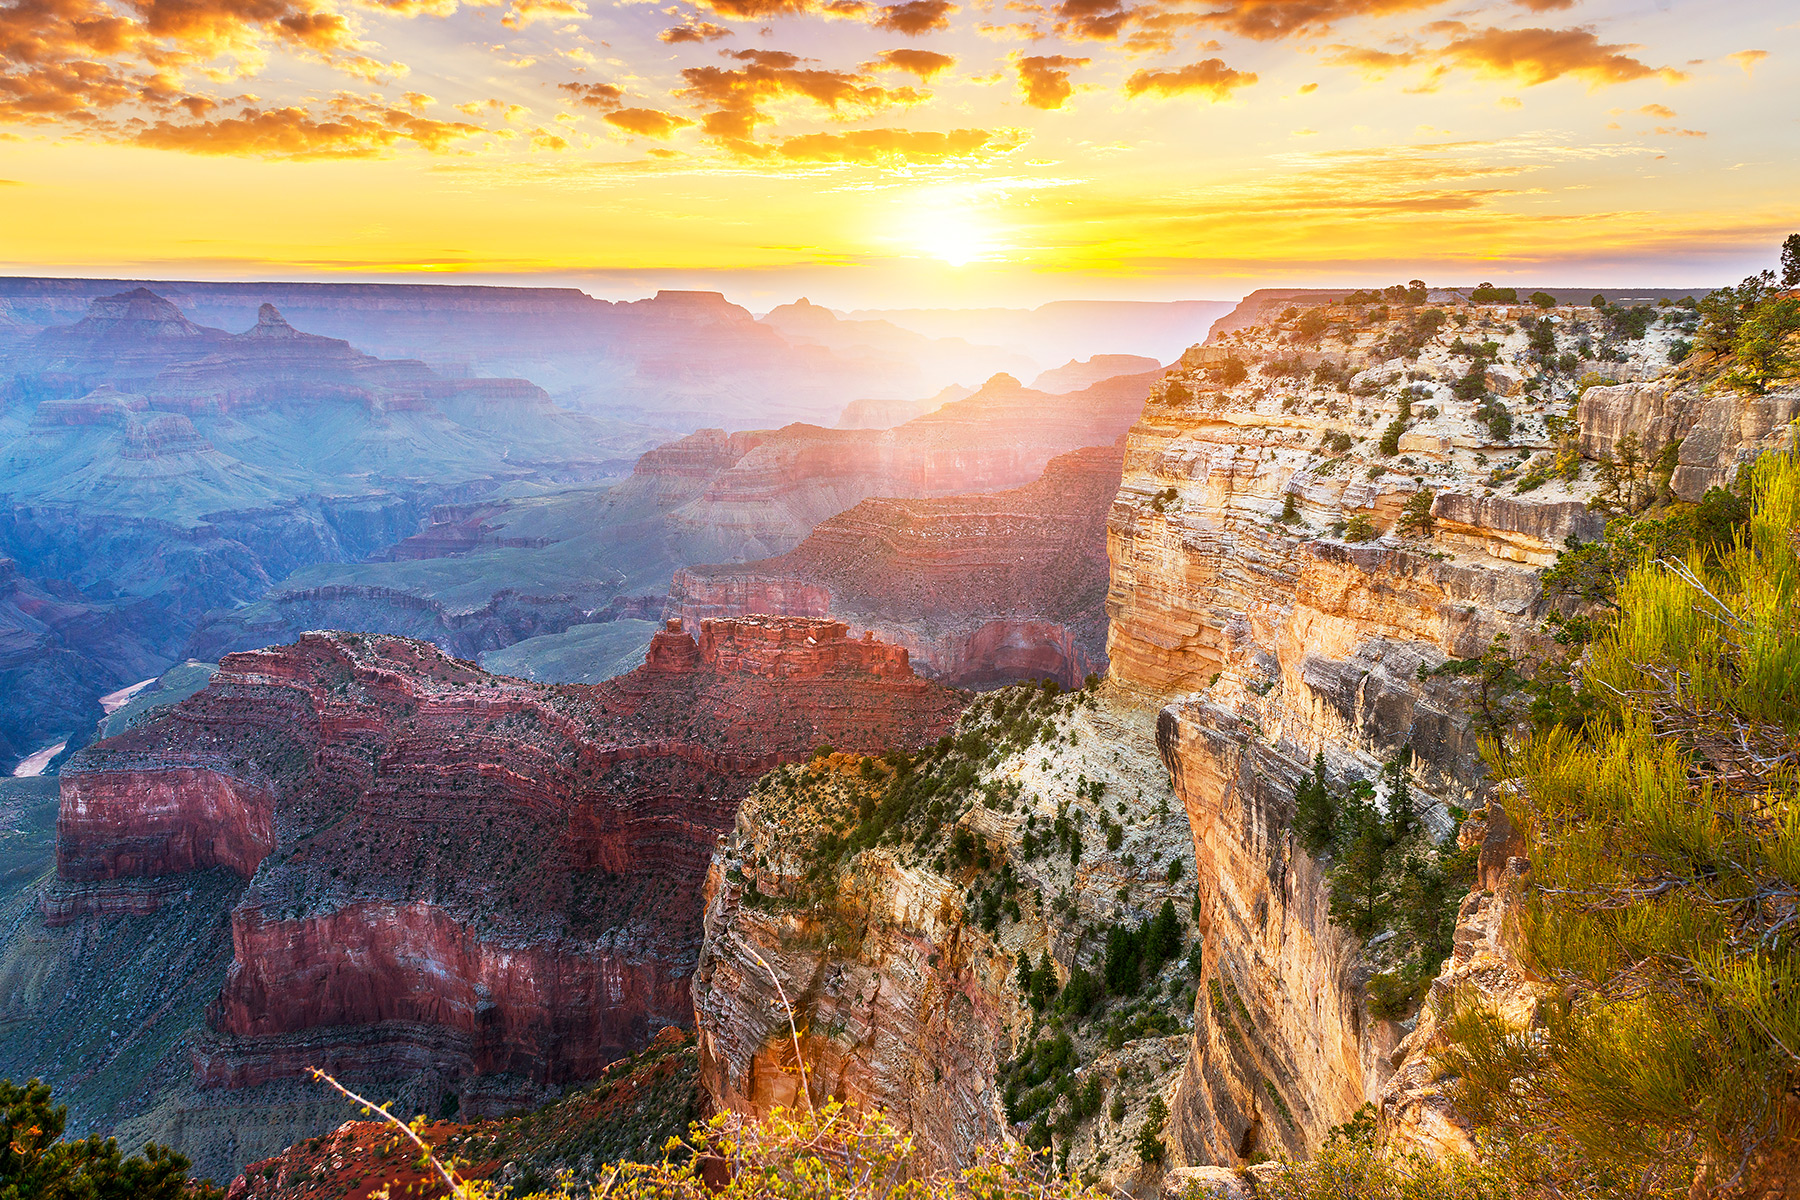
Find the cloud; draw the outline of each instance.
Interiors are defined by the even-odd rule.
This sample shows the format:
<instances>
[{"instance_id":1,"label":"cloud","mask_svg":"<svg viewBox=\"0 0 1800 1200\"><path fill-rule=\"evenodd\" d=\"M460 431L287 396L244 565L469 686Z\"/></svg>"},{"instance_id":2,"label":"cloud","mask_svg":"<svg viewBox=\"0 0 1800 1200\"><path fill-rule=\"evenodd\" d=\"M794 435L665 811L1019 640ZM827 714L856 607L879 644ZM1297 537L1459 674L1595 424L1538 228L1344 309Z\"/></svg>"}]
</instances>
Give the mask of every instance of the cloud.
<instances>
[{"instance_id":1,"label":"cloud","mask_svg":"<svg viewBox=\"0 0 1800 1200\"><path fill-rule=\"evenodd\" d=\"M1211 58L1169 71L1139 70L1130 76L1123 88L1128 96L1136 97L1147 92L1166 97L1197 93L1216 101L1227 99L1234 90L1257 83L1257 74L1238 71L1229 67L1219 58Z\"/></svg>"},{"instance_id":2,"label":"cloud","mask_svg":"<svg viewBox=\"0 0 1800 1200\"><path fill-rule=\"evenodd\" d=\"M836 114L847 107L865 114L920 102L926 95L910 87L888 89L868 82L865 74L801 67L799 57L788 52L753 49L729 53L729 57L746 64L738 68L696 67L681 71L686 84L678 93L708 110L701 123L708 136L727 141L752 139L756 126L774 120L763 110L767 104L790 98L805 99Z\"/></svg>"},{"instance_id":3,"label":"cloud","mask_svg":"<svg viewBox=\"0 0 1800 1200\"><path fill-rule=\"evenodd\" d=\"M758 21L781 16L813 14L850 19L862 19L867 17L873 7L864 0L698 0L702 5L711 11L729 19Z\"/></svg>"},{"instance_id":4,"label":"cloud","mask_svg":"<svg viewBox=\"0 0 1800 1200\"><path fill-rule=\"evenodd\" d=\"M1635 45L1602 43L1590 28L1471 29L1458 23L1438 23L1439 28L1455 35L1439 47L1417 44L1401 51L1337 44L1326 47L1326 62L1354 68L1369 78L1380 78L1397 70L1423 65L1433 68L1419 91L1432 91L1439 79L1453 69L1462 69L1532 87L1564 77L1583 78L1592 89L1656 76L1670 83L1688 78L1683 72L1667 66L1652 66L1626 52L1640 49Z\"/></svg>"},{"instance_id":5,"label":"cloud","mask_svg":"<svg viewBox=\"0 0 1800 1200\"><path fill-rule=\"evenodd\" d=\"M501 18L501 25L517 30L538 20L561 20L588 17L588 11L583 0L512 0L509 9Z\"/></svg>"},{"instance_id":6,"label":"cloud","mask_svg":"<svg viewBox=\"0 0 1800 1200\"><path fill-rule=\"evenodd\" d=\"M900 164L921 164L1007 152L1022 144L1024 137L1015 131L1000 133L978 129L958 129L947 133L886 128L837 133L817 133L787 138L771 151L788 161L813 163Z\"/></svg>"},{"instance_id":7,"label":"cloud","mask_svg":"<svg viewBox=\"0 0 1800 1200\"><path fill-rule=\"evenodd\" d=\"M1573 8L1577 0L1511 0L1519 7L1535 13L1565 10Z\"/></svg>"},{"instance_id":8,"label":"cloud","mask_svg":"<svg viewBox=\"0 0 1800 1200\"><path fill-rule=\"evenodd\" d=\"M877 56L877 60L865 65L864 69L891 69L910 73L927 82L937 75L955 65L957 59L950 55L913 48L902 48L883 51Z\"/></svg>"},{"instance_id":9,"label":"cloud","mask_svg":"<svg viewBox=\"0 0 1800 1200\"><path fill-rule=\"evenodd\" d=\"M460 122L444 122L404 110L364 102L338 102L335 112L319 115L297 107L263 110L248 107L236 116L181 124L159 121L138 131L130 140L142 146L199 154L230 155L291 159L330 159L379 157L405 141L435 152L447 149L453 142L487 132L478 126Z\"/></svg>"},{"instance_id":10,"label":"cloud","mask_svg":"<svg viewBox=\"0 0 1800 1200\"><path fill-rule=\"evenodd\" d=\"M1675 111L1664 105L1656 103L1642 105L1637 111L1643 114L1666 120L1673 119L1678 115Z\"/></svg>"},{"instance_id":11,"label":"cloud","mask_svg":"<svg viewBox=\"0 0 1800 1200\"><path fill-rule=\"evenodd\" d=\"M1579 28L1558 29L1538 28L1512 29L1487 28L1454 39L1436 52L1438 59L1491 76L1511 78L1529 87L1567 76L1585 79L1592 88L1654 77L1673 82L1687 77L1670 67L1653 67L1623 52L1640 48L1632 45L1602 43L1591 30Z\"/></svg>"},{"instance_id":12,"label":"cloud","mask_svg":"<svg viewBox=\"0 0 1800 1200\"><path fill-rule=\"evenodd\" d=\"M1092 60L1059 55L1045 56L1015 56L1013 60L1019 84L1026 103L1032 107L1047 110L1059 109L1071 97L1073 89L1069 82L1069 70L1088 65Z\"/></svg>"},{"instance_id":13,"label":"cloud","mask_svg":"<svg viewBox=\"0 0 1800 1200\"><path fill-rule=\"evenodd\" d=\"M1726 56L1730 60L1736 62L1743 68L1747 76L1753 77L1754 68L1769 57L1769 51L1757 49L1736 52Z\"/></svg>"},{"instance_id":14,"label":"cloud","mask_svg":"<svg viewBox=\"0 0 1800 1200\"><path fill-rule=\"evenodd\" d=\"M709 22L701 21L688 23L664 29L658 36L659 40L667 44L698 43L734 36L733 30Z\"/></svg>"},{"instance_id":15,"label":"cloud","mask_svg":"<svg viewBox=\"0 0 1800 1200\"><path fill-rule=\"evenodd\" d=\"M653 109L643 108L623 108L605 115L604 121L625 131L639 136L665 140L681 129L693 126L695 122L685 118Z\"/></svg>"},{"instance_id":16,"label":"cloud","mask_svg":"<svg viewBox=\"0 0 1800 1200\"><path fill-rule=\"evenodd\" d=\"M558 89L570 93L578 103L602 110L610 110L619 108L623 102L624 94L623 89L613 84L574 82L558 83Z\"/></svg>"},{"instance_id":17,"label":"cloud","mask_svg":"<svg viewBox=\"0 0 1800 1200\"><path fill-rule=\"evenodd\" d=\"M947 0L905 0L905 2L883 6L871 23L875 28L894 32L909 36L916 36L949 28L948 16L958 11L958 7Z\"/></svg>"},{"instance_id":18,"label":"cloud","mask_svg":"<svg viewBox=\"0 0 1800 1200\"><path fill-rule=\"evenodd\" d=\"M1389 16L1438 6L1443 0L1227 0L1203 14L1202 19L1207 23L1253 39L1270 40L1299 35L1315 35L1325 33L1338 23L1352 18Z\"/></svg>"}]
</instances>

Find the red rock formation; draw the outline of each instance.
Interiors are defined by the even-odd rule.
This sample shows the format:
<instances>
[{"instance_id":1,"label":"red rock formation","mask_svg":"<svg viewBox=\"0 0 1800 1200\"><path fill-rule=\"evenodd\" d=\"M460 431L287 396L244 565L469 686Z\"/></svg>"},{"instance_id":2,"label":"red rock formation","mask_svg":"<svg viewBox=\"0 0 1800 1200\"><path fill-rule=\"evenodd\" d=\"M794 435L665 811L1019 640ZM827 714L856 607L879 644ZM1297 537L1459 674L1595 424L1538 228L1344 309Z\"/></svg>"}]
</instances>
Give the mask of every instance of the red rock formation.
<instances>
[{"instance_id":1,"label":"red rock formation","mask_svg":"<svg viewBox=\"0 0 1800 1200\"><path fill-rule=\"evenodd\" d=\"M908 649L922 672L955 684L976 685L1047 676L1071 686L1106 667L1103 601L1107 586L1106 520L1120 477L1122 449L1096 446L1055 458L1037 482L1005 492L940 499L871 499L819 525L798 548L785 555L752 563L692 567L675 573L668 612L696 631L704 618L764 613L835 618Z\"/></svg>"},{"instance_id":2,"label":"red rock formation","mask_svg":"<svg viewBox=\"0 0 1800 1200\"><path fill-rule=\"evenodd\" d=\"M712 846L756 776L825 742L870 751L934 739L953 721L961 699L911 672L904 649L847 637L842 623L769 618L703 624L698 641L675 628L657 634L644 668L594 687L536 685L489 675L422 642L347 634L309 634L291 646L227 656L211 686L157 720L90 748L64 769L58 880L44 907L58 921L86 912L151 910L169 894L153 877L218 866L252 878L232 917L234 961L208 1019L216 1036L195 1052L203 1084L248 1086L318 1065L355 1074L432 1069L458 1079L486 1077L479 1096L526 1100L543 1087L589 1076L664 1024L688 1020L687 978L698 950L702 883Z\"/></svg>"}]
</instances>

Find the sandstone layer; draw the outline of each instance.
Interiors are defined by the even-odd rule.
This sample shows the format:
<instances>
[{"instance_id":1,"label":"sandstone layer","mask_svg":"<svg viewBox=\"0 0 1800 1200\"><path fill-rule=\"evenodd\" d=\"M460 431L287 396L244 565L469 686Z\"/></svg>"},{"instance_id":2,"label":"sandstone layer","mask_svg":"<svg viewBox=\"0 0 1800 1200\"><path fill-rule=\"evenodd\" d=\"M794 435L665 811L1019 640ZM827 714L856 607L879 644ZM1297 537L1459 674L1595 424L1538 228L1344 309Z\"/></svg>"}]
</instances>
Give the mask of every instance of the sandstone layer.
<instances>
[{"instance_id":1,"label":"sandstone layer","mask_svg":"<svg viewBox=\"0 0 1800 1200\"><path fill-rule=\"evenodd\" d=\"M1323 336L1264 306L1258 320L1190 351L1154 393L1127 439L1123 483L1110 517L1110 679L1161 704L1156 741L1194 832L1206 984L1226 999L1197 1006L1191 1056L1178 1093L1174 1123L1185 1162L1231 1166L1278 1154L1304 1155L1367 1101L1382 1105L1401 1138L1426 1147L1467 1143L1440 1090L1425 1086L1426 1018L1379 1019L1366 993L1374 951L1331 921L1325 867L1294 838L1294 789L1319 754L1333 782L1376 779L1382 763L1409 749L1414 803L1439 837L1453 828L1451 806L1480 811L1487 800L1472 684L1444 665L1477 657L1497 642L1526 663L1550 648L1538 575L1571 540L1600 537L1613 497L1592 462L1630 432L1654 448L1685 436L1672 488L1687 500L1729 479L1737 461L1772 443L1792 397L1739 398L1663 379L1666 346L1682 331L1673 320L1653 325L1644 340L1614 344L1613 377L1652 382L1590 388L1576 409L1574 377L1549 368L1507 310L1473 308L1429 326L1403 308L1384 320L1327 304ZM1497 939L1499 900L1471 895L1438 992L1478 974L1503 1007L1529 1003ZM1593 311L1564 307L1545 315L1558 348L1588 344ZM1477 397L1468 386L1476 342L1493 344ZM1482 862L1491 891L1506 865ZM1558 435L1565 414L1577 417L1574 434ZM1223 382L1234 359L1248 378Z\"/></svg>"},{"instance_id":2,"label":"sandstone layer","mask_svg":"<svg viewBox=\"0 0 1800 1200\"><path fill-rule=\"evenodd\" d=\"M694 631L703 619L754 613L833 617L910 651L915 669L948 683L972 688L1043 676L1072 687L1105 668L1106 515L1119 484L1120 449L1094 447L1057 457L1034 484L998 493L937 499L870 499L822 523L787 555L748 563L689 567L675 573L666 612Z\"/></svg>"},{"instance_id":3,"label":"sandstone layer","mask_svg":"<svg viewBox=\"0 0 1800 1200\"><path fill-rule=\"evenodd\" d=\"M697 640L675 629L657 635L643 668L594 687L534 685L486 674L419 641L348 634L309 634L292 646L228 656L207 688L168 712L80 754L63 773L56 881L43 903L53 925L181 904L183 880L194 871L219 868L250 882L230 913L232 960L194 1057L201 1084L250 1087L318 1065L354 1078L435 1079L472 1111L525 1101L567 1081L589 1078L664 1024L685 1022L700 931L700 887L715 837L731 827L738 801L756 776L825 742L872 752L931 741L953 721L961 697L911 673L904 649L849 636L840 622L772 619L705 622Z\"/></svg>"}]
</instances>

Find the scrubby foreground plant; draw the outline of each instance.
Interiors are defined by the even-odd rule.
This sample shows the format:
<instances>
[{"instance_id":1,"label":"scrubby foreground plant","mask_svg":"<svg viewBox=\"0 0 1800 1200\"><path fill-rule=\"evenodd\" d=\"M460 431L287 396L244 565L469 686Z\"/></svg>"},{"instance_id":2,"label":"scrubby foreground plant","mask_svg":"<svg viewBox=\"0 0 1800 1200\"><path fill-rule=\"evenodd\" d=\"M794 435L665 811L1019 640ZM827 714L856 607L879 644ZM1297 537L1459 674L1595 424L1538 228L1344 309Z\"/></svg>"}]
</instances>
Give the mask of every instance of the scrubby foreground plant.
<instances>
[{"instance_id":1,"label":"scrubby foreground plant","mask_svg":"<svg viewBox=\"0 0 1800 1200\"><path fill-rule=\"evenodd\" d=\"M1455 1004L1440 1069L1454 1076L1458 1105L1520 1177L1560 1195L1792 1195L1800 1170L1800 609L1800 457L1768 455L1749 473L1750 516L1727 551L1676 559L1647 557L1619 583L1616 615L1590 646L1579 677L1591 705L1580 728L1554 723L1495 764L1517 784L1532 866L1518 930L1524 966L1547 985L1532 1028L1515 1028L1478 1002Z\"/></svg>"},{"instance_id":2,"label":"scrubby foreground plant","mask_svg":"<svg viewBox=\"0 0 1800 1200\"><path fill-rule=\"evenodd\" d=\"M584 1180L566 1174L548 1188L530 1191L526 1200L767 1200L1101 1200L1100 1193L1055 1173L1048 1157L1019 1145L982 1147L973 1163L955 1172L928 1173L920 1170L911 1137L901 1132L882 1110L832 1103L802 1111L779 1108L760 1118L729 1111L691 1126L686 1137L669 1139L658 1162L616 1162ZM418 1168L440 1184L433 1193L463 1200L490 1200L521 1194L493 1181L463 1177L459 1161L441 1158L419 1135L425 1120L408 1125L347 1090L368 1115L384 1118L418 1151ZM317 1072L317 1077L344 1092L334 1080Z\"/></svg>"}]
</instances>

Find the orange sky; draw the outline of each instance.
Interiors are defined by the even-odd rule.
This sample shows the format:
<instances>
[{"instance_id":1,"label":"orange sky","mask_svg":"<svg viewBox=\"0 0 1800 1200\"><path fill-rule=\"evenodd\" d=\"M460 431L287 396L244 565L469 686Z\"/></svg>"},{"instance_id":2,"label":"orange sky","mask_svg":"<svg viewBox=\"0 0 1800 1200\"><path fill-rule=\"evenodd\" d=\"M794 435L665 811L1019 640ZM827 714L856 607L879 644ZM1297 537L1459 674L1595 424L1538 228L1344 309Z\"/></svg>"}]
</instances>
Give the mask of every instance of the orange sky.
<instances>
[{"instance_id":1,"label":"orange sky","mask_svg":"<svg viewBox=\"0 0 1800 1200\"><path fill-rule=\"evenodd\" d=\"M393 272L574 281L602 295L711 283L752 304L808 293L827 304L1034 302L1065 296L1229 296L1261 283L1517 280L1575 284L1712 285L1771 263L1779 239L1800 225L1800 9L1786 0L1527 0L1465 5L1417 0L987 0L714 0L612 4L594 0L0 0L0 271L154 276L367 278Z\"/></svg>"}]
</instances>

